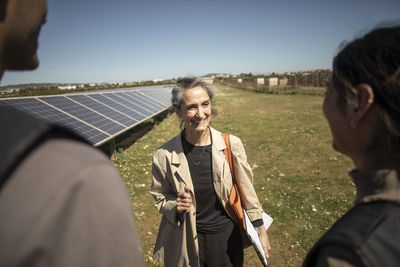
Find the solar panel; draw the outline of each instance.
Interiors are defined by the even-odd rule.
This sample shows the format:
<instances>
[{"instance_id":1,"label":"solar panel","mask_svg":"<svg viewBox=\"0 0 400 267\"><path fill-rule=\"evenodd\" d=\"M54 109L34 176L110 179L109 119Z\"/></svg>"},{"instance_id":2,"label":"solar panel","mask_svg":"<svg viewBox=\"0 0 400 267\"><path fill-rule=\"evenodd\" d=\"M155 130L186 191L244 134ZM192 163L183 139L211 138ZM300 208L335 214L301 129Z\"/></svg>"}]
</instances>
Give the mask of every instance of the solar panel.
<instances>
[{"instance_id":1,"label":"solar panel","mask_svg":"<svg viewBox=\"0 0 400 267\"><path fill-rule=\"evenodd\" d=\"M122 97L121 97L115 93L107 93L103 95L108 98L109 98L130 109L137 113L136 118L138 120L142 120L151 114L149 113L148 111L143 109L142 107L137 105L133 103L128 101Z\"/></svg>"},{"instance_id":2,"label":"solar panel","mask_svg":"<svg viewBox=\"0 0 400 267\"><path fill-rule=\"evenodd\" d=\"M110 135L115 134L119 132L125 128L125 127L111 120L100 114L89 109L82 105L76 103L69 99L64 96L57 96L53 97L41 97L38 98L53 106L68 113L74 117L89 124L94 126L94 127L102 130Z\"/></svg>"},{"instance_id":3,"label":"solar panel","mask_svg":"<svg viewBox=\"0 0 400 267\"><path fill-rule=\"evenodd\" d=\"M87 95L88 97L93 99L113 109L117 110L121 113L125 115L131 119L137 122L139 121L139 120L135 118L138 114L134 111L120 104L119 103L100 94L90 94L92 95Z\"/></svg>"},{"instance_id":4,"label":"solar panel","mask_svg":"<svg viewBox=\"0 0 400 267\"><path fill-rule=\"evenodd\" d=\"M146 104L146 102L141 101L135 98L128 94L122 92L117 94L118 96L126 100L136 107L140 107L143 111L151 113L156 112L158 109L156 107L152 107L151 105Z\"/></svg>"},{"instance_id":5,"label":"solar panel","mask_svg":"<svg viewBox=\"0 0 400 267\"><path fill-rule=\"evenodd\" d=\"M153 112L158 112L156 111L160 110L161 106L155 102L154 102L149 98L145 98L144 96L137 92L124 92L121 94L123 94L128 98L133 100L131 101L136 101L141 103L145 108Z\"/></svg>"},{"instance_id":6,"label":"solar panel","mask_svg":"<svg viewBox=\"0 0 400 267\"><path fill-rule=\"evenodd\" d=\"M145 111L142 113L152 113L157 110L155 108L152 112L152 108L148 106L142 101L138 101L137 99L133 98L128 95L127 96L124 92L123 92L116 93L117 96L124 99L129 102L133 104L132 105L138 108L143 111Z\"/></svg>"},{"instance_id":7,"label":"solar panel","mask_svg":"<svg viewBox=\"0 0 400 267\"><path fill-rule=\"evenodd\" d=\"M162 92L161 90L157 90L152 89L145 91L141 91L142 94L148 97L149 97L157 102L166 106L168 105L169 107L170 98L170 94L166 94L166 92Z\"/></svg>"},{"instance_id":8,"label":"solar panel","mask_svg":"<svg viewBox=\"0 0 400 267\"><path fill-rule=\"evenodd\" d=\"M154 116L170 107L169 101L171 89L168 87L142 87L140 88L133 88L113 90L109 90L93 93L87 93L69 94L53 96L27 97L18 98L0 99L0 104L7 104L22 110L48 122L62 125L69 128L88 139L94 145L99 145L111 139L125 131L137 125L143 121Z\"/></svg>"},{"instance_id":9,"label":"solar panel","mask_svg":"<svg viewBox=\"0 0 400 267\"><path fill-rule=\"evenodd\" d=\"M117 110L113 109L102 103L91 98L86 95L72 95L70 96L65 96L68 98L96 111L105 116L112 119L113 120L118 122L127 127L128 127L136 122L136 120L134 120L125 115Z\"/></svg>"}]
</instances>

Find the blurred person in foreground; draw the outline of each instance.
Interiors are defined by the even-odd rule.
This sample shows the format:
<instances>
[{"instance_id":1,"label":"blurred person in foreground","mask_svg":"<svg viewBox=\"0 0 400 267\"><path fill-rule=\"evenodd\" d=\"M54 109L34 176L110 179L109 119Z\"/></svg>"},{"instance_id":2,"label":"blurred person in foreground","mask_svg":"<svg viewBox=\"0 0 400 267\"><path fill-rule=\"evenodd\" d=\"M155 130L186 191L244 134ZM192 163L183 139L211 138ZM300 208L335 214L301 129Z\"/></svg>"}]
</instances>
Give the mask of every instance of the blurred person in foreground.
<instances>
[{"instance_id":1,"label":"blurred person in foreground","mask_svg":"<svg viewBox=\"0 0 400 267\"><path fill-rule=\"evenodd\" d=\"M327 85L323 111L331 129L334 149L352 159L356 168L349 173L356 187L357 194L354 207L335 223L332 228L313 246L302 266L400 266L400 98L400 26L377 28L364 36L349 43L337 54L333 61L333 73Z\"/></svg>"},{"instance_id":2,"label":"blurred person in foreground","mask_svg":"<svg viewBox=\"0 0 400 267\"><path fill-rule=\"evenodd\" d=\"M0 152L0 266L83 266L143 266L140 245L133 224L130 202L124 183L112 163L101 153L86 143L83 139L60 127L48 124L3 104L0 104ZM36 51L38 46L37 41L40 29L46 20L47 4L45 0L0 0L0 78L5 70L23 70L34 69L39 65Z\"/></svg>"},{"instance_id":3,"label":"blurred person in foreground","mask_svg":"<svg viewBox=\"0 0 400 267\"><path fill-rule=\"evenodd\" d=\"M211 120L211 100L214 94L213 86L196 78L185 78L178 81L172 92L172 104L176 113L181 120L184 127L183 131L160 147L156 152L153 158L152 168L153 180L151 187L151 192L155 199L158 211L162 214L162 218L154 250L155 257L167 267L186 266L216 266L220 267L229 266L242 266L244 257L241 233L238 226L233 219L231 211L227 205L232 186L232 178L228 163L225 158L224 151L226 146L221 133L209 125ZM247 199L246 209L250 219L257 230L267 258L270 248L268 237L262 221L262 208L252 184L253 176L242 142L238 137L230 135L231 149L236 166L241 187Z\"/></svg>"}]
</instances>

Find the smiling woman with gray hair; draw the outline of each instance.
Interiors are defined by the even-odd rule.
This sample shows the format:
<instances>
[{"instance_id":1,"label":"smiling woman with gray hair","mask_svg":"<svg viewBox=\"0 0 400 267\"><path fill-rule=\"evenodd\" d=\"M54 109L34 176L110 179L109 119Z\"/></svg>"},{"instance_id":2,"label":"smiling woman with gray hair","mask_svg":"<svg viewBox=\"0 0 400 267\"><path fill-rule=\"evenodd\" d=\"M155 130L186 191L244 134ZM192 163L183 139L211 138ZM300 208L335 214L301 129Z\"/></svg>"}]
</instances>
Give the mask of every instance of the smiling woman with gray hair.
<instances>
[{"instance_id":1,"label":"smiling woman with gray hair","mask_svg":"<svg viewBox=\"0 0 400 267\"><path fill-rule=\"evenodd\" d=\"M172 92L172 104L184 127L182 132L159 148L154 155L152 167L153 181L151 187L151 192L156 201L156 206L162 217L154 252L156 258L167 267L186 266L243 266L243 248L240 231L227 204L232 187L232 177L224 153L226 146L221 133L210 127L211 113L211 100L215 94L213 86L195 78L185 78L178 81ZM241 188L246 196L247 202L246 209L250 218L257 230L267 258L270 248L268 237L262 219L262 209L252 184L253 175L247 160L243 145L239 138L231 135L230 140L232 154L236 165Z\"/></svg>"}]
</instances>

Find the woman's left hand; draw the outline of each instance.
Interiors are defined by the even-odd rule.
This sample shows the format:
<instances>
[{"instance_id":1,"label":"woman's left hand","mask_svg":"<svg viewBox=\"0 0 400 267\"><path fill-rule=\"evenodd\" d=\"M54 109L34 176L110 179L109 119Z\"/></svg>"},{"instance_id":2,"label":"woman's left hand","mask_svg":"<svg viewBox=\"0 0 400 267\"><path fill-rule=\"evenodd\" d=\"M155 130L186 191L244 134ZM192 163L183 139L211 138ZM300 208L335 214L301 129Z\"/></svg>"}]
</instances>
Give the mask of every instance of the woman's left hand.
<instances>
[{"instance_id":1,"label":"woman's left hand","mask_svg":"<svg viewBox=\"0 0 400 267\"><path fill-rule=\"evenodd\" d=\"M259 236L260 241L264 251L266 258L269 258L269 253L271 250L271 248L269 240L267 233L267 232L264 226L263 225L261 226L256 228Z\"/></svg>"}]
</instances>

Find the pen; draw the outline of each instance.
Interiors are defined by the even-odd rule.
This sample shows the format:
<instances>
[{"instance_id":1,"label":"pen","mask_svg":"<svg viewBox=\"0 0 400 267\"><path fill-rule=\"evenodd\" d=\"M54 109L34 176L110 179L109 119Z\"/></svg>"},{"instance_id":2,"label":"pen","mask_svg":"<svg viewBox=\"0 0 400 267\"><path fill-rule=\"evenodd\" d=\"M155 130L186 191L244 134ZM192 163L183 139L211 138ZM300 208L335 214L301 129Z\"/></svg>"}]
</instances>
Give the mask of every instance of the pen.
<instances>
[{"instance_id":1,"label":"pen","mask_svg":"<svg viewBox=\"0 0 400 267\"><path fill-rule=\"evenodd\" d=\"M186 216L186 212L184 212L183 217L183 222L185 222ZM188 193L189 193L189 190L187 186L185 188L185 192Z\"/></svg>"}]
</instances>

